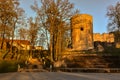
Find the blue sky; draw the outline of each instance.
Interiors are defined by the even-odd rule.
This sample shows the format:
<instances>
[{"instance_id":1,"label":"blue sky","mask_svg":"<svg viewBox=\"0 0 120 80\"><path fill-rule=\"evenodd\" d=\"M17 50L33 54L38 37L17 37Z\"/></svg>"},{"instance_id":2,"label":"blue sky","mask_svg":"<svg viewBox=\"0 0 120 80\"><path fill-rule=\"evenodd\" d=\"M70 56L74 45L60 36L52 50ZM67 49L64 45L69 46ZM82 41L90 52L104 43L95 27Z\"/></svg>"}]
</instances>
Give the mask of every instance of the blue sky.
<instances>
[{"instance_id":1,"label":"blue sky","mask_svg":"<svg viewBox=\"0 0 120 80\"><path fill-rule=\"evenodd\" d=\"M106 15L107 11L107 7L110 5L115 5L116 3L116 2L120 1L120 0L68 0L72 3L74 3L75 9L79 9L80 10L80 14L81 13L89 14L93 16L93 29L94 33L102 33L107 32L107 23L108 21ZM34 2L34 0L20 0L21 4L21 8L22 7L25 9L27 17L28 16L32 16L36 14L30 9L30 4L31 6ZM41 0L37 0L39 1Z\"/></svg>"}]
</instances>

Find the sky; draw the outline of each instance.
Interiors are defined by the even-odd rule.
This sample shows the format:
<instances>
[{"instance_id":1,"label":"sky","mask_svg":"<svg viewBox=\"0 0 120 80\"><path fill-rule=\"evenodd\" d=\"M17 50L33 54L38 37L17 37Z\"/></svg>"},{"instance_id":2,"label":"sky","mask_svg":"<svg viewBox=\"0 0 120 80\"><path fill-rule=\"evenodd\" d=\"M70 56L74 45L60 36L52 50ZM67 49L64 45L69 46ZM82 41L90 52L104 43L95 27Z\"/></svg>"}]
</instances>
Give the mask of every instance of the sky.
<instances>
[{"instance_id":1,"label":"sky","mask_svg":"<svg viewBox=\"0 0 120 80\"><path fill-rule=\"evenodd\" d=\"M108 19L106 15L108 6L113 5L114 5L119 1L120 1L120 0L70 0L69 1L74 4L75 9L79 9L80 11L80 13L85 14L89 14L93 16L93 32L96 33L102 33L100 34L104 33L107 33L108 31L107 32L107 27ZM20 0L21 4L20 6L26 11L26 15L29 16L27 17L32 16L36 14L30 9L30 5L34 4L34 0Z\"/></svg>"}]
</instances>

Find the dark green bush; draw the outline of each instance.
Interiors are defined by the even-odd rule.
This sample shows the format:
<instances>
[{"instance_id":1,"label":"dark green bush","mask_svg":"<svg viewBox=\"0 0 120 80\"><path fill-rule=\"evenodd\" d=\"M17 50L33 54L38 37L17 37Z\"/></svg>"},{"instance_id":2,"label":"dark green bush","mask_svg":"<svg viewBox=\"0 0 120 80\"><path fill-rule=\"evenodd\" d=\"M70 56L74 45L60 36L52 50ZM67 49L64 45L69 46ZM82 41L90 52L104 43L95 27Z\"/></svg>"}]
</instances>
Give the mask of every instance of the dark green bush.
<instances>
[{"instance_id":1,"label":"dark green bush","mask_svg":"<svg viewBox=\"0 0 120 80\"><path fill-rule=\"evenodd\" d=\"M2 60L4 61L0 61L0 73L15 72L17 71L17 63L14 61L8 61Z\"/></svg>"}]
</instances>

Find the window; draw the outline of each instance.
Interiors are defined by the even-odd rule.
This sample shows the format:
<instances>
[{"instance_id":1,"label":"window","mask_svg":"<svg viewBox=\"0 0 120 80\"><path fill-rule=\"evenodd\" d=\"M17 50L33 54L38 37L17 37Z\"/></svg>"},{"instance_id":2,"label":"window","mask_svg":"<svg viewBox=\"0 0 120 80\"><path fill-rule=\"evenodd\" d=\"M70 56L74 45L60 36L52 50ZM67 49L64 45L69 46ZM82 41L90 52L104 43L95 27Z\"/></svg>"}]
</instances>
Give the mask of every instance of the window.
<instances>
[{"instance_id":1,"label":"window","mask_svg":"<svg viewBox=\"0 0 120 80\"><path fill-rule=\"evenodd\" d=\"M85 28L81 27L80 30L83 31L84 29Z\"/></svg>"}]
</instances>

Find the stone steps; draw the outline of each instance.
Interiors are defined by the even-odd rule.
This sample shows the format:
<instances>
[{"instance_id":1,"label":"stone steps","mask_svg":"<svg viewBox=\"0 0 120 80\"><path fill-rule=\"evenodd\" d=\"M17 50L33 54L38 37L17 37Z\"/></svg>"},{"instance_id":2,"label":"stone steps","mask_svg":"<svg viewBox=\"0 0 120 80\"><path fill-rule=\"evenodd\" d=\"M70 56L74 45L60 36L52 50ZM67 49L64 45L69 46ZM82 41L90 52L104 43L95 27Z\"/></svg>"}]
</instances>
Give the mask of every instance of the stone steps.
<instances>
[{"instance_id":1,"label":"stone steps","mask_svg":"<svg viewBox=\"0 0 120 80\"><path fill-rule=\"evenodd\" d=\"M67 64L67 68L68 67L72 68L70 67L74 68L75 65L75 69L77 67L78 68L120 68L120 56L114 56L108 55L104 55L90 54L84 54L86 55L82 54L67 54L67 56L64 55L64 59L68 60L64 62Z\"/></svg>"}]
</instances>

